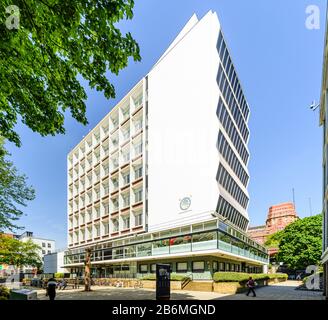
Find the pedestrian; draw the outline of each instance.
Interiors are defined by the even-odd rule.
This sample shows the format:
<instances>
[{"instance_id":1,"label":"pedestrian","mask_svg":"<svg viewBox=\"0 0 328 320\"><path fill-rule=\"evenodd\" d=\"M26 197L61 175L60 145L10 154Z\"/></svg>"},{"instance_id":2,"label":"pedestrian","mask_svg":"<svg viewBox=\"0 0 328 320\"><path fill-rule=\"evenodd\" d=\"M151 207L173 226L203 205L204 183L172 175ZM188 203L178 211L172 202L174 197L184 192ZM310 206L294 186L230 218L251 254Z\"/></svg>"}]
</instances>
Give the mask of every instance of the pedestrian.
<instances>
[{"instance_id":1,"label":"pedestrian","mask_svg":"<svg viewBox=\"0 0 328 320\"><path fill-rule=\"evenodd\" d=\"M55 279L54 278L50 278L48 281L46 291L46 296L49 296L50 301L51 300L55 300L56 292L57 283Z\"/></svg>"},{"instance_id":2,"label":"pedestrian","mask_svg":"<svg viewBox=\"0 0 328 320\"><path fill-rule=\"evenodd\" d=\"M247 295L248 297L251 292L253 293L253 297L256 297L256 294L254 289L256 285L255 281L251 278L253 277L249 277L249 279L247 283L246 284L247 288L248 286L248 291L246 295Z\"/></svg>"}]
</instances>

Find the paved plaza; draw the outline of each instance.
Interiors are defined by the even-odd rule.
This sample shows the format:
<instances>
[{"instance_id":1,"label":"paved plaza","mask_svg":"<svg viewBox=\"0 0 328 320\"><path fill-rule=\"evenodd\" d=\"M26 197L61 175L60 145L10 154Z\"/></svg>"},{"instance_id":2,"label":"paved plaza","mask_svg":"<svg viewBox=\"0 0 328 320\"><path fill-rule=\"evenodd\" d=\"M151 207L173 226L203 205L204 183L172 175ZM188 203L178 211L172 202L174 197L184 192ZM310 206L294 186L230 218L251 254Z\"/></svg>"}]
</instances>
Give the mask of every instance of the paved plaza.
<instances>
[{"instance_id":1,"label":"paved plaza","mask_svg":"<svg viewBox=\"0 0 328 320\"><path fill-rule=\"evenodd\" d=\"M295 281L289 281L260 288L256 290L257 295L256 299L251 296L247 297L245 293L230 295L212 292L180 291L172 291L171 296L171 300L253 300L325 300L321 292L306 291L300 290L294 290L302 283ZM150 289L112 288L114 287L102 287L92 286L93 292L84 292L80 289L59 291L57 290L56 300L137 300L155 300L155 291ZM43 289L38 289L38 300L48 300Z\"/></svg>"}]
</instances>

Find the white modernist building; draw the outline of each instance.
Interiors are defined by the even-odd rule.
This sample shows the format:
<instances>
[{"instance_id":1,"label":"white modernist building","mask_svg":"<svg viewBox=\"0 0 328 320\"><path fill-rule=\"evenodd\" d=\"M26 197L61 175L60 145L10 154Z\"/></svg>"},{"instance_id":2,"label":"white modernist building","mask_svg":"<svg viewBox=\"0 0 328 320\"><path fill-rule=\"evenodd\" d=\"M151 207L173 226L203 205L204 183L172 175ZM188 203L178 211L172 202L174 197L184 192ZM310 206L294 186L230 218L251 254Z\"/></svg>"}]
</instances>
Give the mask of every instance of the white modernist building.
<instances>
[{"instance_id":1,"label":"white modernist building","mask_svg":"<svg viewBox=\"0 0 328 320\"><path fill-rule=\"evenodd\" d=\"M17 237L20 241L24 242L31 241L35 244L39 246L41 248L37 251L41 261L44 263L44 256L48 254L50 254L55 251L55 240L48 239L37 237L33 235L33 232L27 231L21 235ZM28 273L33 272L34 268L30 267L24 267L23 269L25 273Z\"/></svg>"},{"instance_id":2,"label":"white modernist building","mask_svg":"<svg viewBox=\"0 0 328 320\"><path fill-rule=\"evenodd\" d=\"M246 236L249 221L247 211L249 197L247 189L249 178L248 167L249 153L248 149L249 131L248 126L249 108L223 35L217 14L211 11L200 20L194 15L150 71L68 155L68 249L65 258L65 265L73 272L83 273L84 251L87 246L93 249L92 261L94 276L134 276L154 271L156 262L170 263L174 272L194 273L194 277L209 278L215 271L247 271L260 272L268 262L266 250Z\"/></svg>"}]
</instances>

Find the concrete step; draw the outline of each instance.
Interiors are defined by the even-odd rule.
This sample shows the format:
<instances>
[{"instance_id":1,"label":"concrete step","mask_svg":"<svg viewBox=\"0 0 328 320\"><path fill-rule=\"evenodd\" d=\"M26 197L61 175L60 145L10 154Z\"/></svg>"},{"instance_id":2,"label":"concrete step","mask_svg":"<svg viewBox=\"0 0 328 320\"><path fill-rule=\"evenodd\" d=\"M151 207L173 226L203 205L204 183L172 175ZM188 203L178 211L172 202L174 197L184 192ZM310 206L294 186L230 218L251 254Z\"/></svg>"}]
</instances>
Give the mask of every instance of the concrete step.
<instances>
[{"instance_id":1,"label":"concrete step","mask_svg":"<svg viewBox=\"0 0 328 320\"><path fill-rule=\"evenodd\" d=\"M208 292L212 292L213 290L213 281L190 281L183 289L183 290L190 291L197 291Z\"/></svg>"}]
</instances>

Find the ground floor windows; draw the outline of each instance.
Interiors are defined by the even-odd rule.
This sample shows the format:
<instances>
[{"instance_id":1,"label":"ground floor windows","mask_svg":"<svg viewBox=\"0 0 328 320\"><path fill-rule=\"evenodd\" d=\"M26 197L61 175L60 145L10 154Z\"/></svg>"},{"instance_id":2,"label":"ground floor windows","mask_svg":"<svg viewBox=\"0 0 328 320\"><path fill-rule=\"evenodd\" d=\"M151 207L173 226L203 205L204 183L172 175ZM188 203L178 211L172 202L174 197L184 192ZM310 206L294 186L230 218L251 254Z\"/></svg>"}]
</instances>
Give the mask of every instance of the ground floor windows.
<instances>
[{"instance_id":1,"label":"ground floor windows","mask_svg":"<svg viewBox=\"0 0 328 320\"><path fill-rule=\"evenodd\" d=\"M218 262L217 261L213 261L213 266L212 264L213 271L214 273L218 271L219 271L218 266Z\"/></svg>"},{"instance_id":2,"label":"ground floor windows","mask_svg":"<svg viewBox=\"0 0 328 320\"><path fill-rule=\"evenodd\" d=\"M188 263L186 262L180 262L176 263L176 271L179 272L187 272L188 270Z\"/></svg>"},{"instance_id":3,"label":"ground floor windows","mask_svg":"<svg viewBox=\"0 0 328 320\"><path fill-rule=\"evenodd\" d=\"M194 261L192 264L192 271L195 272L204 272L205 268L205 262L203 261Z\"/></svg>"},{"instance_id":4,"label":"ground floor windows","mask_svg":"<svg viewBox=\"0 0 328 320\"><path fill-rule=\"evenodd\" d=\"M156 264L151 264L151 273L156 273Z\"/></svg>"},{"instance_id":5,"label":"ground floor windows","mask_svg":"<svg viewBox=\"0 0 328 320\"><path fill-rule=\"evenodd\" d=\"M148 265L146 264L140 264L139 267L139 272L142 273L147 273L148 271Z\"/></svg>"}]
</instances>

